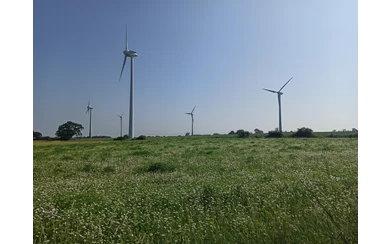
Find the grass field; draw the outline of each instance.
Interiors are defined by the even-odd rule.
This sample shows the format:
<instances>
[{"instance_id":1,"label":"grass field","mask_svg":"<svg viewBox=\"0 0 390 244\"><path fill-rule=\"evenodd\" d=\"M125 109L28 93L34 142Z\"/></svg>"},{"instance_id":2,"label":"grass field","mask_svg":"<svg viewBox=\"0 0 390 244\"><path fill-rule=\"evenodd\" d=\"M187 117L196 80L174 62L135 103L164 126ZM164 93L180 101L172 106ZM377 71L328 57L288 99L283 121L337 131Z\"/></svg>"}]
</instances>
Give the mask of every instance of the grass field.
<instances>
[{"instance_id":1,"label":"grass field","mask_svg":"<svg viewBox=\"0 0 390 244\"><path fill-rule=\"evenodd\" d=\"M33 182L34 186L33 205L33 243L358 243L358 138L320 138L304 139L284 138L278 139L193 136L195 137L156 137L141 141L137 140L117 141L109 140L33 141Z\"/></svg>"}]
</instances>

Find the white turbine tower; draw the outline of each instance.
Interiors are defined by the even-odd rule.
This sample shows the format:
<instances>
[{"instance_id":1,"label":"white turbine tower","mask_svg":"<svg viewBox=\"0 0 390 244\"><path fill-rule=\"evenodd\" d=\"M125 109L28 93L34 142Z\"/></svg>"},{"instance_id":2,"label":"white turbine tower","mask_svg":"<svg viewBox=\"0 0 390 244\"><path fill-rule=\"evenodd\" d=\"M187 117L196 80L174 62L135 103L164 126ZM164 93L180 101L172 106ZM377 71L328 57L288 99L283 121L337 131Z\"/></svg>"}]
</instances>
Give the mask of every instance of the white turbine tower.
<instances>
[{"instance_id":1,"label":"white turbine tower","mask_svg":"<svg viewBox=\"0 0 390 244\"><path fill-rule=\"evenodd\" d=\"M196 106L195 106L192 111L191 113L187 113L185 114L191 115L192 121L192 130L191 135L193 135L193 125L194 121L193 116L193 112Z\"/></svg>"},{"instance_id":2,"label":"white turbine tower","mask_svg":"<svg viewBox=\"0 0 390 244\"><path fill-rule=\"evenodd\" d=\"M90 100L88 103L86 114L89 112L90 117L89 130L89 138L91 138L91 126L92 112L93 107L90 106Z\"/></svg>"},{"instance_id":3,"label":"white turbine tower","mask_svg":"<svg viewBox=\"0 0 390 244\"><path fill-rule=\"evenodd\" d=\"M122 137L122 120L123 112L121 115L117 115L120 119L120 137Z\"/></svg>"},{"instance_id":4,"label":"white turbine tower","mask_svg":"<svg viewBox=\"0 0 390 244\"><path fill-rule=\"evenodd\" d=\"M262 89L273 93L277 93L278 98L279 110L279 131L282 132L282 126L281 109L281 95L283 95L283 93L281 91L293 77L291 77L282 87L279 91L275 91L267 89L263 89L265 88Z\"/></svg>"},{"instance_id":5,"label":"white turbine tower","mask_svg":"<svg viewBox=\"0 0 390 244\"><path fill-rule=\"evenodd\" d=\"M130 74L130 99L129 118L129 130L128 134L129 138L134 138L134 58L138 56L138 54L134 51L128 49L127 34L127 24L126 26L126 40L125 49L123 52L124 56L124 60L119 80L121 79L124 67L125 67L127 57L131 57Z\"/></svg>"}]
</instances>

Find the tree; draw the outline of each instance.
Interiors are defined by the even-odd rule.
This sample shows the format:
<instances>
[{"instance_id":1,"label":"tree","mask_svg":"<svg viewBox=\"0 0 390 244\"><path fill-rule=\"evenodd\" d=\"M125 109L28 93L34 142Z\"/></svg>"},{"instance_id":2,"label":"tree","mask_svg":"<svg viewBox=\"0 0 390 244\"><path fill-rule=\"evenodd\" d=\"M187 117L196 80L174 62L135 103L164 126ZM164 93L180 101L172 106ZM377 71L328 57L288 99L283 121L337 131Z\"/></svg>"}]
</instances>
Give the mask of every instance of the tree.
<instances>
[{"instance_id":1,"label":"tree","mask_svg":"<svg viewBox=\"0 0 390 244\"><path fill-rule=\"evenodd\" d=\"M144 135L140 135L140 136L135 139L137 140L146 140L146 136Z\"/></svg>"},{"instance_id":2,"label":"tree","mask_svg":"<svg viewBox=\"0 0 390 244\"><path fill-rule=\"evenodd\" d=\"M41 133L37 131L33 131L33 139L38 139L38 140L42 138L42 134Z\"/></svg>"},{"instance_id":3,"label":"tree","mask_svg":"<svg viewBox=\"0 0 390 244\"><path fill-rule=\"evenodd\" d=\"M257 128L254 130L255 134L263 134L263 131L262 131Z\"/></svg>"},{"instance_id":4,"label":"tree","mask_svg":"<svg viewBox=\"0 0 390 244\"><path fill-rule=\"evenodd\" d=\"M80 124L69 121L59 126L58 131L56 131L56 136L57 136L62 140L69 140L74 136L80 136L82 135L81 130L82 130L85 128Z\"/></svg>"},{"instance_id":5,"label":"tree","mask_svg":"<svg viewBox=\"0 0 390 244\"><path fill-rule=\"evenodd\" d=\"M301 127L303 128L298 128L297 132L296 132L291 136L294 137L312 137L313 135L313 130L309 128Z\"/></svg>"},{"instance_id":6,"label":"tree","mask_svg":"<svg viewBox=\"0 0 390 244\"><path fill-rule=\"evenodd\" d=\"M116 138L113 139L116 140L120 140L121 141L126 139L124 137L120 137L120 136Z\"/></svg>"},{"instance_id":7,"label":"tree","mask_svg":"<svg viewBox=\"0 0 390 244\"><path fill-rule=\"evenodd\" d=\"M231 131L228 133L229 135L234 134L236 133L232 130L233 131Z\"/></svg>"},{"instance_id":8,"label":"tree","mask_svg":"<svg viewBox=\"0 0 390 244\"><path fill-rule=\"evenodd\" d=\"M280 138L284 136L282 134L279 130L279 128L275 128L275 130L271 131L269 131L267 136L265 137L272 138Z\"/></svg>"},{"instance_id":9,"label":"tree","mask_svg":"<svg viewBox=\"0 0 390 244\"><path fill-rule=\"evenodd\" d=\"M238 132L237 130L238 137L241 138L245 138L249 137L250 133L248 131L240 130Z\"/></svg>"},{"instance_id":10,"label":"tree","mask_svg":"<svg viewBox=\"0 0 390 244\"><path fill-rule=\"evenodd\" d=\"M355 128L352 128L353 133L354 132L358 132L359 131Z\"/></svg>"}]
</instances>

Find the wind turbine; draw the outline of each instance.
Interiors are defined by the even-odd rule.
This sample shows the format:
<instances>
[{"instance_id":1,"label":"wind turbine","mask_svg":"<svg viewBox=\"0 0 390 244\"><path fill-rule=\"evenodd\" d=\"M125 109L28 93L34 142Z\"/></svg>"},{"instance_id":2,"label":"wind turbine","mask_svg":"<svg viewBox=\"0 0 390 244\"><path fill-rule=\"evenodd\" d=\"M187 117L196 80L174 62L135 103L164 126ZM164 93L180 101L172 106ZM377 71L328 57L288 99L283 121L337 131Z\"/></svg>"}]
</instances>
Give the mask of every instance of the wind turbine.
<instances>
[{"instance_id":1,"label":"wind turbine","mask_svg":"<svg viewBox=\"0 0 390 244\"><path fill-rule=\"evenodd\" d=\"M279 131L282 132L282 126L281 109L281 95L283 95L283 93L281 91L293 77L291 77L280 89L279 91L275 91L267 89L263 89L265 88L262 89L273 93L277 93L278 98L279 110Z\"/></svg>"},{"instance_id":2,"label":"wind turbine","mask_svg":"<svg viewBox=\"0 0 390 244\"><path fill-rule=\"evenodd\" d=\"M127 32L127 24L126 27L126 38L125 49L123 52L124 56L124 60L121 72L119 82L121 78L125 66L127 57L131 57L130 74L130 98L129 119L129 130L128 134L129 138L134 138L134 58L138 56L138 54L134 51L128 49Z\"/></svg>"},{"instance_id":3,"label":"wind turbine","mask_svg":"<svg viewBox=\"0 0 390 244\"><path fill-rule=\"evenodd\" d=\"M123 112L121 115L117 115L120 119L120 137L122 137L122 120Z\"/></svg>"},{"instance_id":4,"label":"wind turbine","mask_svg":"<svg viewBox=\"0 0 390 244\"><path fill-rule=\"evenodd\" d=\"M89 130L89 138L91 138L91 125L92 111L93 107L90 106L90 100L88 103L86 114L89 112L90 117Z\"/></svg>"},{"instance_id":5,"label":"wind turbine","mask_svg":"<svg viewBox=\"0 0 390 244\"><path fill-rule=\"evenodd\" d=\"M196 106L195 106L192 111L191 113L187 113L185 114L191 115L192 121L192 131L191 135L193 135L193 125L194 121L193 116L193 111L194 111Z\"/></svg>"}]
</instances>

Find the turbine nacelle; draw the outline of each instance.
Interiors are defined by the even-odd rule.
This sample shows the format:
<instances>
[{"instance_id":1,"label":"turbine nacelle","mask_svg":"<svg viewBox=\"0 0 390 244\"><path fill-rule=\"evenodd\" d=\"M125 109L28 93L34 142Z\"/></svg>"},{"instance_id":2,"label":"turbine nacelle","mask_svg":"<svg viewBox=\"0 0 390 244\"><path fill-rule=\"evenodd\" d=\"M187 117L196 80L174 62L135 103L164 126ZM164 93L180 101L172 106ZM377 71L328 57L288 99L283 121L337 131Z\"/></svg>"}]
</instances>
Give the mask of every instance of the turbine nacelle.
<instances>
[{"instance_id":1,"label":"turbine nacelle","mask_svg":"<svg viewBox=\"0 0 390 244\"><path fill-rule=\"evenodd\" d=\"M138 54L134 51L130 50L127 50L123 51L123 54L127 57L133 57L133 58L138 56Z\"/></svg>"}]
</instances>

